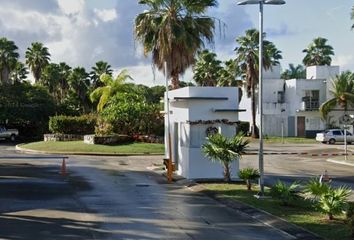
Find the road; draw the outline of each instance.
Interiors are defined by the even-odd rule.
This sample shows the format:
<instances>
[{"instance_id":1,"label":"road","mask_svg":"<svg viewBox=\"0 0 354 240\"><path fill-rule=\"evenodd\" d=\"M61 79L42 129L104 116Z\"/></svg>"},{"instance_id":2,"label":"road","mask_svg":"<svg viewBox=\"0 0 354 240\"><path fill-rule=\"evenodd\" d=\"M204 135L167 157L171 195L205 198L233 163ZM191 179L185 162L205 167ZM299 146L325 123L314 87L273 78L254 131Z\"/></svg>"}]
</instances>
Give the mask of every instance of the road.
<instances>
[{"instance_id":1,"label":"road","mask_svg":"<svg viewBox=\"0 0 354 240\"><path fill-rule=\"evenodd\" d=\"M68 176L59 175L61 159L56 159L52 156L32 155L17 153L12 145L0 145L0 239L133 239L232 239L293 239L291 236L265 225L243 213L229 208L210 198L191 191L187 188L176 184L167 184L164 178L146 169L161 162L160 157L85 157L71 156L67 162Z\"/></svg>"}]
</instances>

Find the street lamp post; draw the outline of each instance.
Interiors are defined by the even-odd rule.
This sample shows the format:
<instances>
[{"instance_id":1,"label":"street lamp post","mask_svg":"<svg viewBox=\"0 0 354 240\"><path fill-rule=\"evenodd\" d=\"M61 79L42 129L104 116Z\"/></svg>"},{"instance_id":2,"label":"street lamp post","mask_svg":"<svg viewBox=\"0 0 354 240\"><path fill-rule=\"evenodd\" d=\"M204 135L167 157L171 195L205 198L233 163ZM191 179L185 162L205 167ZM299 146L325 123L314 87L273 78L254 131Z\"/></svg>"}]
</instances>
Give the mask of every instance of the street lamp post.
<instances>
[{"instance_id":1,"label":"street lamp post","mask_svg":"<svg viewBox=\"0 0 354 240\"><path fill-rule=\"evenodd\" d=\"M281 5L285 4L285 0L246 0L236 3L239 5L244 5L259 4L259 97L258 95L259 101L259 112L260 116L259 129L259 168L260 176L259 180L260 192L260 196L264 196L264 170L263 147L263 70L263 14L263 8L264 4L269 5Z\"/></svg>"}]
</instances>

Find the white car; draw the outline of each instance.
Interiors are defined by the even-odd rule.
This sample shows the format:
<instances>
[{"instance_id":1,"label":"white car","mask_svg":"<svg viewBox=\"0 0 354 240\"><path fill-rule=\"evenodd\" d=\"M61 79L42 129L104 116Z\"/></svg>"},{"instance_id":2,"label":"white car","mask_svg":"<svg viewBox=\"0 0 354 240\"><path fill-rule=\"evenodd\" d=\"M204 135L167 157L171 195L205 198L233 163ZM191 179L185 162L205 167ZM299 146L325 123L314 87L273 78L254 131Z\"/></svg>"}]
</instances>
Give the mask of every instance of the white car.
<instances>
[{"instance_id":1,"label":"white car","mask_svg":"<svg viewBox=\"0 0 354 240\"><path fill-rule=\"evenodd\" d=\"M334 144L337 142L344 142L345 137L344 132L344 130L340 129L332 129L328 130L324 131L326 132L316 134L316 141L318 141L324 143ZM354 142L354 137L350 132L346 131L347 139L347 143L350 144L353 142Z\"/></svg>"},{"instance_id":2,"label":"white car","mask_svg":"<svg viewBox=\"0 0 354 240\"><path fill-rule=\"evenodd\" d=\"M0 139L10 139L11 141L15 141L17 136L19 135L19 133L17 129L6 129L5 127L1 127L0 125Z\"/></svg>"}]
</instances>

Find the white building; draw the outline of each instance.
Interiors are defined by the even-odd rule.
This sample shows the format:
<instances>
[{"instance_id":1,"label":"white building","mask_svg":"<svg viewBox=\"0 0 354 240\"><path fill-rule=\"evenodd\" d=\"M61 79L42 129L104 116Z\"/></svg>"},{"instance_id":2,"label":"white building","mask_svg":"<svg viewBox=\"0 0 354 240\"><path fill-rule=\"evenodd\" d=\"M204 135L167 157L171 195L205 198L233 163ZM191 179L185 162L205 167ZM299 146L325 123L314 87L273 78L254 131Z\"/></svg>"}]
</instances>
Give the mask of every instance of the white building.
<instances>
[{"instance_id":1,"label":"white building","mask_svg":"<svg viewBox=\"0 0 354 240\"><path fill-rule=\"evenodd\" d=\"M311 66L306 69L307 75L306 79L296 79L284 80L280 78L280 67L276 66L270 71L264 73L263 90L264 135L275 136L281 136L283 127L284 136L313 137L318 132L326 129L326 122L322 121L319 112L319 107L322 103L331 98L330 90L332 87L332 79L339 74L339 66ZM249 109L251 105L250 100L244 95L240 103L240 108ZM251 122L251 110L244 113L240 113L240 120ZM331 113L333 123L339 126L338 117L344 114L339 111ZM257 125L259 122L259 115L257 112Z\"/></svg>"}]
</instances>

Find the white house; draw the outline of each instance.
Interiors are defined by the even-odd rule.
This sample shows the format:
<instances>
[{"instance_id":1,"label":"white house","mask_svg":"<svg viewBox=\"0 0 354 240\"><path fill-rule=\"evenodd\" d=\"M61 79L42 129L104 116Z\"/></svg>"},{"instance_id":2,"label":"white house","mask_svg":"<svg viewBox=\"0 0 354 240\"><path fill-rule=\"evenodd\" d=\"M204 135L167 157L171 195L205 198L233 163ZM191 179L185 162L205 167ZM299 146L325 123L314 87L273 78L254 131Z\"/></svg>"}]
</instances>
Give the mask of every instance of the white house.
<instances>
[{"instance_id":1,"label":"white house","mask_svg":"<svg viewBox=\"0 0 354 240\"><path fill-rule=\"evenodd\" d=\"M339 74L339 66L311 66L306 69L307 75L306 79L296 79L284 80L280 78L280 67L276 66L270 71L264 73L263 91L264 134L271 136L281 136L282 128L284 132L284 136L313 137L318 132L326 129L326 122L322 121L319 112L319 107L322 103L331 98L330 90L332 87L332 79ZM240 102L240 108L250 109L251 103L245 95ZM240 114L240 121L251 121L251 110ZM338 119L343 113L339 111L331 113L333 123L338 125ZM259 123L259 115L257 112L257 123Z\"/></svg>"},{"instance_id":2,"label":"white house","mask_svg":"<svg viewBox=\"0 0 354 240\"><path fill-rule=\"evenodd\" d=\"M239 119L238 117L240 110L238 106L238 88L234 87L188 87L169 91L171 135L172 149L172 157L177 169L177 174L189 179L204 179L208 178L219 179L223 178L223 167L218 163L214 163L208 160L202 152L201 147L206 141L206 137L210 131L217 131L226 136L231 137L236 134L236 127ZM236 160L231 168L232 177L237 179L239 164ZM165 133L167 134L167 119L165 116ZM166 143L165 148L166 156L168 156L168 149ZM165 111L167 111L167 101L165 101ZM168 142L167 136L164 142Z\"/></svg>"}]
</instances>

